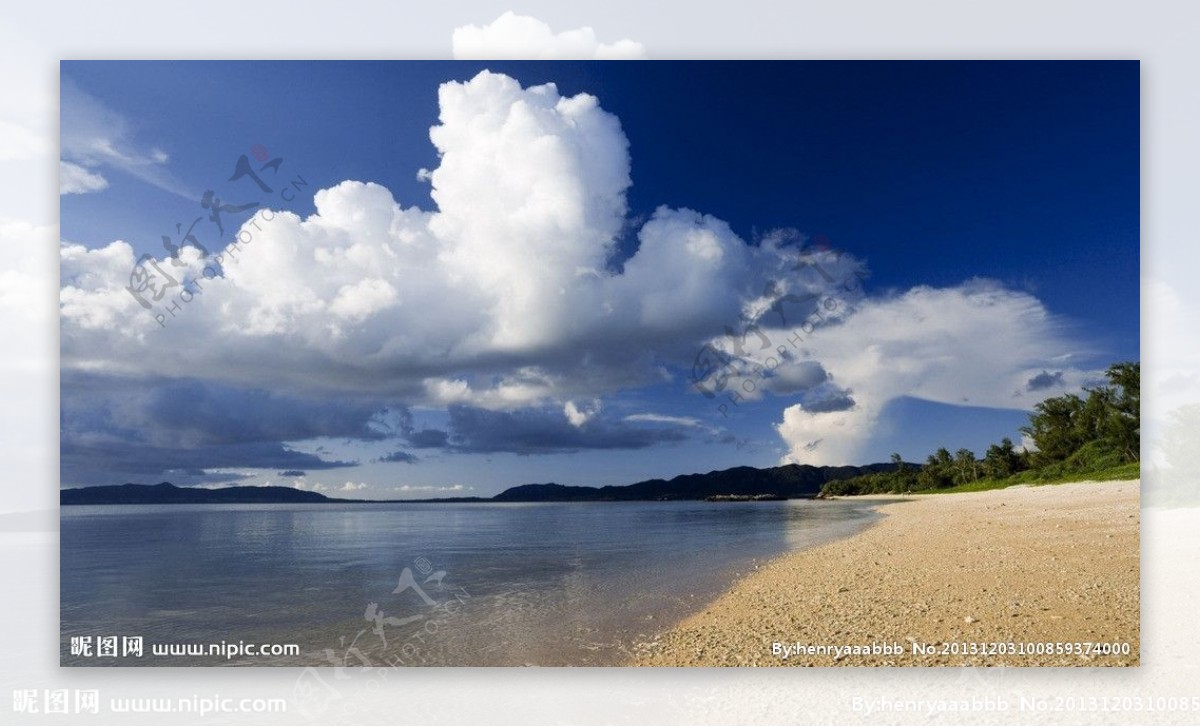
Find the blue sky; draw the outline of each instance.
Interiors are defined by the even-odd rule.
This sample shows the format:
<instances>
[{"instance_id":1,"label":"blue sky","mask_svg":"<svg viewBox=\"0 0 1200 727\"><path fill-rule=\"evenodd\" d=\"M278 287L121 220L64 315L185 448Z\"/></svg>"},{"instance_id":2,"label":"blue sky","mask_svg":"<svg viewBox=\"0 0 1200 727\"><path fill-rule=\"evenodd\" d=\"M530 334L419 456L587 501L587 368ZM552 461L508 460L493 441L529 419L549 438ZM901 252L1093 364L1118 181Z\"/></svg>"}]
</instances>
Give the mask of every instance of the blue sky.
<instances>
[{"instance_id":1,"label":"blue sky","mask_svg":"<svg viewBox=\"0 0 1200 727\"><path fill-rule=\"evenodd\" d=\"M153 478L203 485L270 482L377 497L489 494L518 483L612 484L744 464L870 462L896 451L917 461L939 444L976 449L1015 433L1033 401L1088 383L1111 361L1139 358L1139 71L1137 63L595 62L63 62L63 164L93 180L61 198L65 301L63 347L64 486ZM214 294L186 307L187 320L161 327L101 270L121 270L120 256L165 255L159 238L204 213L199 197L211 188L227 203L258 203L247 212L225 214L227 237L260 206L300 215L263 233L259 272L213 283L237 287L223 308ZM776 347L786 331L773 313L747 311L769 280L797 293L810 282L780 280L777 273L807 253L831 271L863 271L864 288L846 296L754 400L718 408L687 384L696 347L757 321ZM413 267L376 273L379 258L325 288L312 254L334 261L357 240L385 251L418 238L426 260L447 258L444 268L409 279ZM286 202L231 177L236 159L256 146L283 162L264 181L303 179L305 192ZM557 86L535 129L492 122L546 98L530 89L546 82ZM567 305L607 306L604 321L577 324L544 311ZM299 221L318 212L312 193L332 188L322 226ZM439 107L439 88L453 81L461 91L454 113ZM723 268L688 244L713 238ZM650 319L661 306L678 306L679 326ZM127 457L96 463L100 446L129 448ZM443 371L429 354L434 340L448 351ZM413 319L418 281L429 315ZM389 215L381 187L410 216ZM597 98L595 109L565 102L579 93ZM357 366L337 353L358 350L369 364ZM423 321L451 321L422 339ZM429 135L441 123L443 157ZM490 314L473 321L466 300ZM373 462L395 451L404 462ZM339 187L347 179L379 187Z\"/></svg>"}]
</instances>

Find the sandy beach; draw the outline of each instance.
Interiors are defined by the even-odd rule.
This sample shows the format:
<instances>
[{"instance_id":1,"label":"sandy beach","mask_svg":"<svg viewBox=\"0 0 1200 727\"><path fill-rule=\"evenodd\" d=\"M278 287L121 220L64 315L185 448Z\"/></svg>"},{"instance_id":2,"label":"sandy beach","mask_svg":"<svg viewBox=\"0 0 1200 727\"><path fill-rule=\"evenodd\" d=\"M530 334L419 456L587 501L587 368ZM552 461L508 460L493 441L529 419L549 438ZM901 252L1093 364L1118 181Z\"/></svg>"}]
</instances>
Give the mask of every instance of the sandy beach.
<instances>
[{"instance_id":1,"label":"sandy beach","mask_svg":"<svg viewBox=\"0 0 1200 727\"><path fill-rule=\"evenodd\" d=\"M880 498L881 521L849 539L783 556L758 568L701 611L640 647L634 664L664 666L918 666L991 665L1026 666L1136 666L1139 662L1139 480L1013 488L975 493ZM1093 644L1128 644L1128 654L1035 653L1049 645L1051 651L1080 651ZM881 647L886 644L893 653L857 653L844 647Z\"/></svg>"}]
</instances>

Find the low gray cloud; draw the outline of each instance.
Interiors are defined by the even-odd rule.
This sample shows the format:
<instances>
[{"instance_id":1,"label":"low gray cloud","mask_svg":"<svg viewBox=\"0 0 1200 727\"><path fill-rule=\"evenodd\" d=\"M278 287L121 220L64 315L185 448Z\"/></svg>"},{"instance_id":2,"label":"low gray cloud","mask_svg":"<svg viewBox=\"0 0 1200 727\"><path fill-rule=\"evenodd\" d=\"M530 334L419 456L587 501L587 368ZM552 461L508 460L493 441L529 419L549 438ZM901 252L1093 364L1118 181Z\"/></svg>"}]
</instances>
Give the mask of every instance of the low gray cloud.
<instances>
[{"instance_id":1,"label":"low gray cloud","mask_svg":"<svg viewBox=\"0 0 1200 727\"><path fill-rule=\"evenodd\" d=\"M285 443L320 437L346 437L358 440L380 440L387 434L375 424L380 406L361 402L311 400L263 391L192 381L141 381L124 378L63 373L63 393L60 414L62 486L168 481L181 485L198 485L244 478L248 476L214 471L236 468L277 470L280 477L300 477L308 471L350 466L356 463L293 450Z\"/></svg>"},{"instance_id":2,"label":"low gray cloud","mask_svg":"<svg viewBox=\"0 0 1200 727\"><path fill-rule=\"evenodd\" d=\"M431 429L425 429L423 430L413 431L407 435L407 440L412 447L417 448L443 448L449 445L449 433L441 430Z\"/></svg>"},{"instance_id":3,"label":"low gray cloud","mask_svg":"<svg viewBox=\"0 0 1200 727\"><path fill-rule=\"evenodd\" d=\"M377 459L376 462L395 463L413 463L418 461L418 458L413 454L400 450L398 450Z\"/></svg>"},{"instance_id":4,"label":"low gray cloud","mask_svg":"<svg viewBox=\"0 0 1200 727\"><path fill-rule=\"evenodd\" d=\"M1027 391L1031 392L1043 390L1064 384L1063 371L1057 371L1053 373L1043 370L1042 372L1030 378L1027 383Z\"/></svg>"},{"instance_id":5,"label":"low gray cloud","mask_svg":"<svg viewBox=\"0 0 1200 727\"><path fill-rule=\"evenodd\" d=\"M849 390L838 387L830 382L826 382L807 391L800 397L800 403L805 411L814 413L827 412L837 412L850 410L854 408L855 402Z\"/></svg>"},{"instance_id":6,"label":"low gray cloud","mask_svg":"<svg viewBox=\"0 0 1200 727\"><path fill-rule=\"evenodd\" d=\"M280 443L256 442L187 448L156 447L130 442L114 441L87 443L64 439L61 445L61 479L64 486L120 484L124 482L152 483L166 480L184 486L241 479L243 475L207 471L224 468L322 470L353 466L357 462L323 459L314 455L288 449Z\"/></svg>"},{"instance_id":7,"label":"low gray cloud","mask_svg":"<svg viewBox=\"0 0 1200 727\"><path fill-rule=\"evenodd\" d=\"M448 446L458 452L483 453L509 452L519 454L544 454L590 450L641 449L660 444L684 441L690 437L686 428L677 426L637 427L622 421L594 418L581 426L573 426L561 411L528 409L509 412L492 411L458 405L449 408L452 434Z\"/></svg>"},{"instance_id":8,"label":"low gray cloud","mask_svg":"<svg viewBox=\"0 0 1200 727\"><path fill-rule=\"evenodd\" d=\"M153 390L140 411L144 431L157 432L158 438L182 444L210 445L270 441L296 441L321 437L344 437L363 440L383 439L387 432L371 425L382 408L378 404L340 400L324 400L292 397L260 389L246 389L196 381L164 383Z\"/></svg>"},{"instance_id":9,"label":"low gray cloud","mask_svg":"<svg viewBox=\"0 0 1200 727\"><path fill-rule=\"evenodd\" d=\"M824 383L829 379L829 375L822 365L816 361L791 361L788 365L780 366L764 378L763 387L774 394L781 395L789 395L807 391Z\"/></svg>"}]
</instances>

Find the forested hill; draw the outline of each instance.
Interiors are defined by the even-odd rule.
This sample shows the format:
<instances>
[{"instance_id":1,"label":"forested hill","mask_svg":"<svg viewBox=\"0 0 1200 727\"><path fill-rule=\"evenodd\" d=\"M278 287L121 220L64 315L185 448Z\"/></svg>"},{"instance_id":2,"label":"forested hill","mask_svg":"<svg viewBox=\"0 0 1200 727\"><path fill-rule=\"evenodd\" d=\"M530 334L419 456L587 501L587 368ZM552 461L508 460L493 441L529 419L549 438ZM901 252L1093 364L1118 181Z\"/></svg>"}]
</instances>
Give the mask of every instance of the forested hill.
<instances>
[{"instance_id":1,"label":"forested hill","mask_svg":"<svg viewBox=\"0 0 1200 727\"><path fill-rule=\"evenodd\" d=\"M1008 437L989 447L980 459L970 449L960 448L953 455L945 446L930 455L921 467L899 464L893 471L830 481L821 491L829 496L889 493L932 492L961 492L1000 488L1020 484L1064 482L1086 480L1124 480L1140 478L1140 362L1119 362L1107 367L1105 384L1084 388L1080 394L1068 393L1038 402L1029 416L1029 423L1019 429L1031 445L1019 450ZM893 454L893 462L899 462L900 454Z\"/></svg>"},{"instance_id":2,"label":"forested hill","mask_svg":"<svg viewBox=\"0 0 1200 727\"><path fill-rule=\"evenodd\" d=\"M530 484L513 487L495 496L492 501L507 502L579 501L693 500L724 495L746 496L771 495L788 498L809 497L818 494L825 483L835 480L895 470L896 464L884 463L859 466L831 466L789 465L763 469L746 466L700 474L681 475L668 480L654 479L623 486L583 487L554 484Z\"/></svg>"},{"instance_id":3,"label":"forested hill","mask_svg":"<svg viewBox=\"0 0 1200 727\"><path fill-rule=\"evenodd\" d=\"M208 489L202 488L180 487L164 482L156 485L131 484L89 487L61 490L60 495L60 505L131 504L214 504L255 503L262 504L344 502L347 500L335 500L314 492L279 486L242 486Z\"/></svg>"}]
</instances>

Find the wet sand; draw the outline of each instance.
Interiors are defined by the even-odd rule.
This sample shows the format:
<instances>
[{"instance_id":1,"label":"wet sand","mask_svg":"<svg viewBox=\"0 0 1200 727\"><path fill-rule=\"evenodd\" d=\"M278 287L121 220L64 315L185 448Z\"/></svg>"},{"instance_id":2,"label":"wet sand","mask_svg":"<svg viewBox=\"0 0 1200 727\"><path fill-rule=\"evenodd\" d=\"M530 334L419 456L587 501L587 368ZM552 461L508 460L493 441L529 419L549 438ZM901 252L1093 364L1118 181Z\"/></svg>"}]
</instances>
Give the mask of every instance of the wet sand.
<instances>
[{"instance_id":1,"label":"wet sand","mask_svg":"<svg viewBox=\"0 0 1200 727\"><path fill-rule=\"evenodd\" d=\"M999 665L1014 666L1136 666L1139 662L1139 484L1136 480L1011 488L986 492L880 498L881 522L848 539L779 557L755 570L704 609L638 647L634 664L664 666L911 666ZM1128 654L1036 653L1044 649L1082 651L1091 644L1128 644ZM883 648L884 644L897 653L838 653L833 647Z\"/></svg>"}]
</instances>

